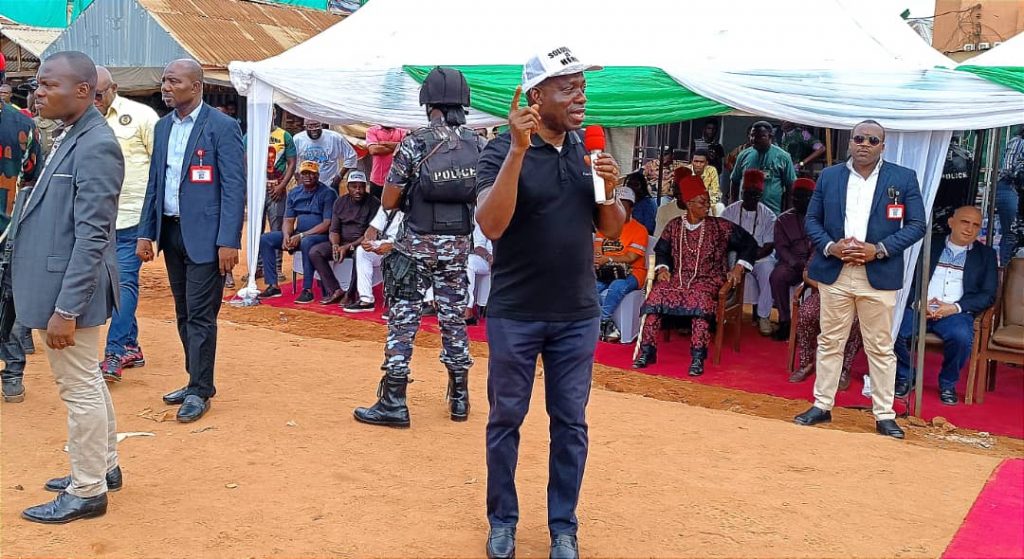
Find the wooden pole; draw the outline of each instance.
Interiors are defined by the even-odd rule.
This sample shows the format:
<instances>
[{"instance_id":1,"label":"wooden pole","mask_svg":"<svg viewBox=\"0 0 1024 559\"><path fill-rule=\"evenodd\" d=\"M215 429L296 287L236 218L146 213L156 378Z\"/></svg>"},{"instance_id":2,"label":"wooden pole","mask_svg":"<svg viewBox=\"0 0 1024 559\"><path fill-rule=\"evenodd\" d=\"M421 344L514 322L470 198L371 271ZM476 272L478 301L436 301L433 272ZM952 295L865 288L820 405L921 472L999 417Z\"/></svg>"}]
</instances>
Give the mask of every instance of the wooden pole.
<instances>
[{"instance_id":1,"label":"wooden pole","mask_svg":"<svg viewBox=\"0 0 1024 559\"><path fill-rule=\"evenodd\" d=\"M833 163L833 154L832 143L833 130L830 128L826 128L826 158L827 166L831 166Z\"/></svg>"}]
</instances>

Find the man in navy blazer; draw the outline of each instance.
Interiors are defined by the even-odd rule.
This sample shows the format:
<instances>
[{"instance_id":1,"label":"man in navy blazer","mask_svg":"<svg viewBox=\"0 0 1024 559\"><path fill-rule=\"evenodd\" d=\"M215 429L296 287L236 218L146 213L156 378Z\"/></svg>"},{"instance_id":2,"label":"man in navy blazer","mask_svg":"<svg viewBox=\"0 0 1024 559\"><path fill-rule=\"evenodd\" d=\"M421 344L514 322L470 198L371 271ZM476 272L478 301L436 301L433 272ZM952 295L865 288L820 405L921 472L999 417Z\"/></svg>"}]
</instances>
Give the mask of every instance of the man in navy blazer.
<instances>
[{"instance_id":1,"label":"man in navy blazer","mask_svg":"<svg viewBox=\"0 0 1024 559\"><path fill-rule=\"evenodd\" d=\"M796 423L806 425L829 422L842 367L844 349L853 319L859 316L872 387L872 404L877 433L902 439L905 435L894 419L893 403L896 369L892 330L897 292L903 286L904 252L925 235L926 217L916 175L913 170L881 160L886 131L873 120L864 120L853 128L849 145L850 158L846 163L829 167L822 172L808 209L805 228L814 248L823 258L814 258L808 268L808 276L819 283L821 310L813 407L795 418Z\"/></svg>"},{"instance_id":2,"label":"man in navy blazer","mask_svg":"<svg viewBox=\"0 0 1024 559\"><path fill-rule=\"evenodd\" d=\"M239 127L236 121L202 102L203 71L195 61L184 59L172 62L164 69L161 92L165 104L174 110L157 123L148 186L139 228L138 256L146 263L154 258L153 240L164 254L170 286L174 297L178 331L184 348L188 385L163 396L167 405L181 405L176 417L181 423L198 420L209 409L209 399L215 394L214 373L218 313L221 305L224 278L238 262L246 191L243 144Z\"/></svg>"},{"instance_id":3,"label":"man in navy blazer","mask_svg":"<svg viewBox=\"0 0 1024 559\"><path fill-rule=\"evenodd\" d=\"M974 206L962 206L947 220L951 230L946 238L932 243L929 264L929 278L927 302L919 307L926 315L926 331L934 333L943 340L944 357L938 379L940 401L947 405L955 405L958 401L956 389L960 371L970 358L974 334L973 326L975 317L990 307L995 300L998 284L996 251L976 240L982 224L982 212ZM915 284L897 336L895 348L897 360L895 396L904 397L909 393L912 382L909 342L918 324L912 305L918 290Z\"/></svg>"}]
</instances>

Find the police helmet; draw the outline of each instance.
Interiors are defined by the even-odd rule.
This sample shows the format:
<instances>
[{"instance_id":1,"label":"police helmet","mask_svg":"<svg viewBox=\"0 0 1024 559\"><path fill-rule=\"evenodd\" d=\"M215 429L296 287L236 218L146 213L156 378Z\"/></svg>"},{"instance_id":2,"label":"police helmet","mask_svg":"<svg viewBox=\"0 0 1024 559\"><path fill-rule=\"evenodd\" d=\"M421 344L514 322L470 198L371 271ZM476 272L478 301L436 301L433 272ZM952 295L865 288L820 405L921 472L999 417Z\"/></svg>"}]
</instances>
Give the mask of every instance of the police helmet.
<instances>
[{"instance_id":1,"label":"police helmet","mask_svg":"<svg viewBox=\"0 0 1024 559\"><path fill-rule=\"evenodd\" d=\"M467 82L462 73L458 70L450 68L435 67L426 77L420 89L419 100L420 105L460 105L466 107L470 106L470 90Z\"/></svg>"}]
</instances>

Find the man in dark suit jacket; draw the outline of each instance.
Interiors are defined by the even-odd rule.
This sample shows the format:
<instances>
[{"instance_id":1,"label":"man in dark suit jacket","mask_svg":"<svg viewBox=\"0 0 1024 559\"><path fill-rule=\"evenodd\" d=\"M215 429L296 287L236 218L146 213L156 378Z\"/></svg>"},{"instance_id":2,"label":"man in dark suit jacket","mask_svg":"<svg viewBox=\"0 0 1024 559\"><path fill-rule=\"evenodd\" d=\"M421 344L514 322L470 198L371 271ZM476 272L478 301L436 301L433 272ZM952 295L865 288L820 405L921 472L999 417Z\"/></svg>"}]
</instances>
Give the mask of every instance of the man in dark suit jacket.
<instances>
[{"instance_id":1,"label":"man in dark suit jacket","mask_svg":"<svg viewBox=\"0 0 1024 559\"><path fill-rule=\"evenodd\" d=\"M59 52L47 58L38 71L37 105L43 117L61 120L66 125L44 164L40 176L18 216L12 261L14 299L18 321L29 329L45 330L46 352L60 395L68 410L68 451L72 475L47 481L45 488L59 493L54 501L24 510L21 516L33 522L62 523L105 514L107 506L107 492L121 487L121 476L116 448L116 428L112 400L99 370L100 330L110 317L117 300L118 273L114 237L118 198L124 174L123 156L113 132L93 105L98 74L92 60L80 52Z\"/></svg>"},{"instance_id":2,"label":"man in dark suit jacket","mask_svg":"<svg viewBox=\"0 0 1024 559\"><path fill-rule=\"evenodd\" d=\"M926 217L916 175L913 170L881 160L886 131L876 121L866 120L854 126L849 144L850 158L846 163L829 167L822 172L808 209L805 229L820 257L814 258L808 267L808 276L819 283L821 310L813 407L794 418L798 424L809 425L831 421L831 412L841 373L844 349L853 319L859 316L871 379L873 412L878 433L902 439L905 434L896 423L892 405L896 370L892 331L897 294L904 281L904 251L925 236Z\"/></svg>"},{"instance_id":3,"label":"man in dark suit jacket","mask_svg":"<svg viewBox=\"0 0 1024 559\"><path fill-rule=\"evenodd\" d=\"M942 339L944 356L939 377L939 398L944 405L955 405L958 400L956 389L960 371L970 358L973 341L973 325L975 317L993 304L998 286L996 251L976 240L982 224L982 212L974 206L963 206L947 219L951 232L944 240L932 243L929 264L928 302L919 306L926 315L926 331L934 333ZM909 393L912 382L909 342L918 324L912 304L918 290L915 284L898 333L895 348L897 360L895 395L902 398Z\"/></svg>"},{"instance_id":4,"label":"man in dark suit jacket","mask_svg":"<svg viewBox=\"0 0 1024 559\"><path fill-rule=\"evenodd\" d=\"M161 91L163 101L174 110L157 122L149 181L139 228L138 256L145 262L154 259L153 240L163 252L175 305L178 331L184 348L188 385L165 395L163 399L168 405L180 405L176 418L181 422L196 421L209 409L209 399L215 394L214 375L218 313L221 305L224 278L238 262L245 199L244 150L240 130L236 121L202 102L203 71L195 61L185 59L172 62L163 71Z\"/></svg>"}]
</instances>

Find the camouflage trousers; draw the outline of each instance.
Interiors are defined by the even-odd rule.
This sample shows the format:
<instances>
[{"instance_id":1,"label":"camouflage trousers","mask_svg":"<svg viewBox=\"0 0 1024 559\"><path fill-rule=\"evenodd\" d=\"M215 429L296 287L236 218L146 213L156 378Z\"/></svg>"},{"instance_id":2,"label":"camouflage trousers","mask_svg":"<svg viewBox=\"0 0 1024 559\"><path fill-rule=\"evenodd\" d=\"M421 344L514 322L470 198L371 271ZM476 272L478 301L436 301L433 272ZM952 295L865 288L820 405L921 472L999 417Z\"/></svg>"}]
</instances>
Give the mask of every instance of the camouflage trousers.
<instances>
[{"instance_id":1,"label":"camouflage trousers","mask_svg":"<svg viewBox=\"0 0 1024 559\"><path fill-rule=\"evenodd\" d=\"M421 235L409 231L401 240L396 242L396 248L416 261L418 288L418 300L391 299L388 317L388 334L385 350L386 369L390 375L408 376L415 338L420 326L426 291L432 287L442 339L440 359L450 372L466 372L472 365L465 321L468 281L466 270L468 256L471 250L469 236L433 235Z\"/></svg>"}]
</instances>

